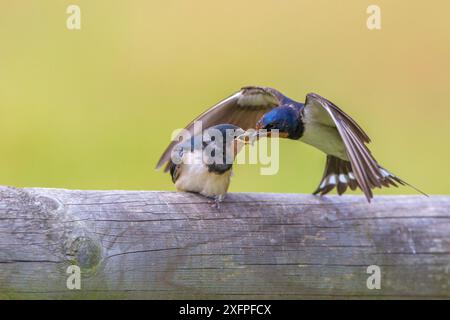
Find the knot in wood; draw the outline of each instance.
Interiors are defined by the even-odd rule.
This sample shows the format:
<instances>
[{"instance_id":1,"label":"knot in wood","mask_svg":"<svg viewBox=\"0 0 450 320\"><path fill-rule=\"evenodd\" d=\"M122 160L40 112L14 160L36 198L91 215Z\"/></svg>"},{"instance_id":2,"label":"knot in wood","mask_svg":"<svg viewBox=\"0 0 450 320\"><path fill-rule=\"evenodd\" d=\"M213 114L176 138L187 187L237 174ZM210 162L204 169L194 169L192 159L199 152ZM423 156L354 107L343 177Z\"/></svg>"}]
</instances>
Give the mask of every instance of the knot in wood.
<instances>
[{"instance_id":1,"label":"knot in wood","mask_svg":"<svg viewBox=\"0 0 450 320\"><path fill-rule=\"evenodd\" d=\"M96 241L88 237L80 236L75 239L70 246L69 249L68 255L73 257L73 263L80 267L82 269L92 269L97 267L100 263L102 259L102 252L100 244Z\"/></svg>"},{"instance_id":2,"label":"knot in wood","mask_svg":"<svg viewBox=\"0 0 450 320\"><path fill-rule=\"evenodd\" d=\"M59 200L53 197L45 196L37 196L36 199L41 207L43 209L48 212L54 212L62 210L64 206L63 205Z\"/></svg>"}]
</instances>

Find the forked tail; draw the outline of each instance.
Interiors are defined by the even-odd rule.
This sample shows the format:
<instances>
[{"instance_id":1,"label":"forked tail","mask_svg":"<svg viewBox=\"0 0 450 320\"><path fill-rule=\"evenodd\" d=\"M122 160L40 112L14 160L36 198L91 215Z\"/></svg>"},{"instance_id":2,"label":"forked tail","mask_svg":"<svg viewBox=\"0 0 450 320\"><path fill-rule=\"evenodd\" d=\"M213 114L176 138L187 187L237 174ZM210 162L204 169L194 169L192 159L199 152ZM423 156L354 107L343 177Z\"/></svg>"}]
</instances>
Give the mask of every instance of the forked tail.
<instances>
[{"instance_id":1,"label":"forked tail","mask_svg":"<svg viewBox=\"0 0 450 320\"><path fill-rule=\"evenodd\" d=\"M339 195L341 195L349 188L354 191L357 188L361 188L355 176L350 162L328 155L324 173L320 184L313 194L317 194L324 195L336 188ZM371 189L385 187L392 187L390 186L398 187L398 184L402 185L406 185L412 188L426 196L429 196L415 187L402 180L382 167L378 165L377 180L377 185L368 181L369 188ZM370 189L368 193L366 193L367 199L370 203L370 199L374 197Z\"/></svg>"}]
</instances>

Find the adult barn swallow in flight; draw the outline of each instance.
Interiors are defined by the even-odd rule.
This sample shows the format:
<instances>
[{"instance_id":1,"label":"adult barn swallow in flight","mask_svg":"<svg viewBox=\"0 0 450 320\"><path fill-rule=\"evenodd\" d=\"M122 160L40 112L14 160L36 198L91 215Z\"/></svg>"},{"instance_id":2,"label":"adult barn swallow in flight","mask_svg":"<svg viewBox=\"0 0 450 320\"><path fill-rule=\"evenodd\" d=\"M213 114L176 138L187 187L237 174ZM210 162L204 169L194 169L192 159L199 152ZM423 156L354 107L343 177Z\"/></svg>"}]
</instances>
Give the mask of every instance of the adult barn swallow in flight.
<instances>
[{"instance_id":1,"label":"adult barn swallow in flight","mask_svg":"<svg viewBox=\"0 0 450 320\"><path fill-rule=\"evenodd\" d=\"M408 184L379 165L366 146L370 141L369 137L353 119L333 103L320 95L313 93L308 93L304 103L295 101L287 97L277 90L267 87L248 86L220 102L200 115L185 128L196 135L194 121L201 121L204 128L221 123L229 123L246 130L253 128L258 130L263 129L269 130L278 129L280 137L301 141L317 148L327 155L325 170L321 181L314 193L323 195L336 188L339 195L343 194L349 187L353 190L359 187L364 193L369 203L373 196L372 189ZM157 169L170 160L171 151L176 142L172 142L167 148L157 164Z\"/></svg>"},{"instance_id":2,"label":"adult barn swallow in flight","mask_svg":"<svg viewBox=\"0 0 450 320\"><path fill-rule=\"evenodd\" d=\"M173 183L175 184L176 189L180 191L195 192L215 200L215 206L218 208L228 189L232 172L232 167L235 156L247 142L242 137L245 131L236 126L229 124L220 124L206 129L204 132L191 137L174 145L168 164Z\"/></svg>"}]
</instances>

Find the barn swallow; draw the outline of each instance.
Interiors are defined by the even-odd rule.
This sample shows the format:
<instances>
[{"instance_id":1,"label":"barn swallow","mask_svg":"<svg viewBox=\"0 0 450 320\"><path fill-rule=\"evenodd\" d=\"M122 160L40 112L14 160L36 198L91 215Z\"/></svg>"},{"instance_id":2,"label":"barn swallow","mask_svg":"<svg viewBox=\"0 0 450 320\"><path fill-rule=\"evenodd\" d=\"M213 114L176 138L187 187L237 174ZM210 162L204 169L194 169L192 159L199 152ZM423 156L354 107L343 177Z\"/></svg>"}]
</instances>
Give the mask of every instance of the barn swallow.
<instances>
[{"instance_id":1,"label":"barn swallow","mask_svg":"<svg viewBox=\"0 0 450 320\"><path fill-rule=\"evenodd\" d=\"M376 188L404 185L410 185L378 164L366 145L370 142L369 137L359 125L348 115L332 102L317 94L313 93L308 93L304 103L294 101L275 89L268 87L247 86L223 100L200 115L185 128L191 132L195 131L194 121L201 121L204 127L208 127L221 123L229 123L246 130L253 128L257 130L256 136L262 129L270 131L275 129L279 131L279 137L301 141L318 149L328 155L322 179L314 194L324 195L335 188L340 196L349 188L353 190L360 188L369 202L373 197L372 189ZM168 162L175 142L172 142L160 158L157 168ZM416 191L424 193L419 190L413 187Z\"/></svg>"},{"instance_id":2,"label":"barn swallow","mask_svg":"<svg viewBox=\"0 0 450 320\"><path fill-rule=\"evenodd\" d=\"M229 186L232 173L232 168L235 157L240 150L246 143L247 138L244 134L244 130L236 126L229 124L220 124L206 129L203 133L200 133L190 138L175 145L172 151L168 166L173 182L177 190L198 193L204 196L214 199L214 207L219 208L221 202L225 196Z\"/></svg>"}]
</instances>

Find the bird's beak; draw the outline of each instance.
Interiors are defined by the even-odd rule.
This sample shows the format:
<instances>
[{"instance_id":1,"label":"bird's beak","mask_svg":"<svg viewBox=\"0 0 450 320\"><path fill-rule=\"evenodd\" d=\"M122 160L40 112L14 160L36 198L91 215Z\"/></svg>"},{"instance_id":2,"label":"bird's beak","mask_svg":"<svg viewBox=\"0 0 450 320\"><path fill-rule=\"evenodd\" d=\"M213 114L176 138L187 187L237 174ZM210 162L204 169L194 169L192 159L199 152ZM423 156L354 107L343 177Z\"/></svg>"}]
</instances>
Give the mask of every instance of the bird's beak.
<instances>
[{"instance_id":1,"label":"bird's beak","mask_svg":"<svg viewBox=\"0 0 450 320\"><path fill-rule=\"evenodd\" d=\"M248 130L236 137L236 140L243 143L244 144L249 144L253 145L253 143L257 140L258 136L258 131L252 130Z\"/></svg>"},{"instance_id":2,"label":"bird's beak","mask_svg":"<svg viewBox=\"0 0 450 320\"><path fill-rule=\"evenodd\" d=\"M257 131L261 130L263 127L262 122L260 121L258 121L255 128L256 128Z\"/></svg>"},{"instance_id":3,"label":"bird's beak","mask_svg":"<svg viewBox=\"0 0 450 320\"><path fill-rule=\"evenodd\" d=\"M272 136L272 130L267 130L263 129L259 128L261 129L257 129L254 139L258 139L264 137L271 138ZM276 137L282 138L286 138L290 135L286 132L278 132L278 134Z\"/></svg>"},{"instance_id":4,"label":"bird's beak","mask_svg":"<svg viewBox=\"0 0 450 320\"><path fill-rule=\"evenodd\" d=\"M234 157L238 154L245 145L250 143L250 139L246 136L245 137L245 133L238 136L234 139L233 144Z\"/></svg>"},{"instance_id":5,"label":"bird's beak","mask_svg":"<svg viewBox=\"0 0 450 320\"><path fill-rule=\"evenodd\" d=\"M271 136L271 132L266 130L263 130L263 125L261 121L258 121L255 128L256 128L256 133L255 138L258 139L261 137L269 137ZM261 131L262 130L264 131Z\"/></svg>"}]
</instances>

